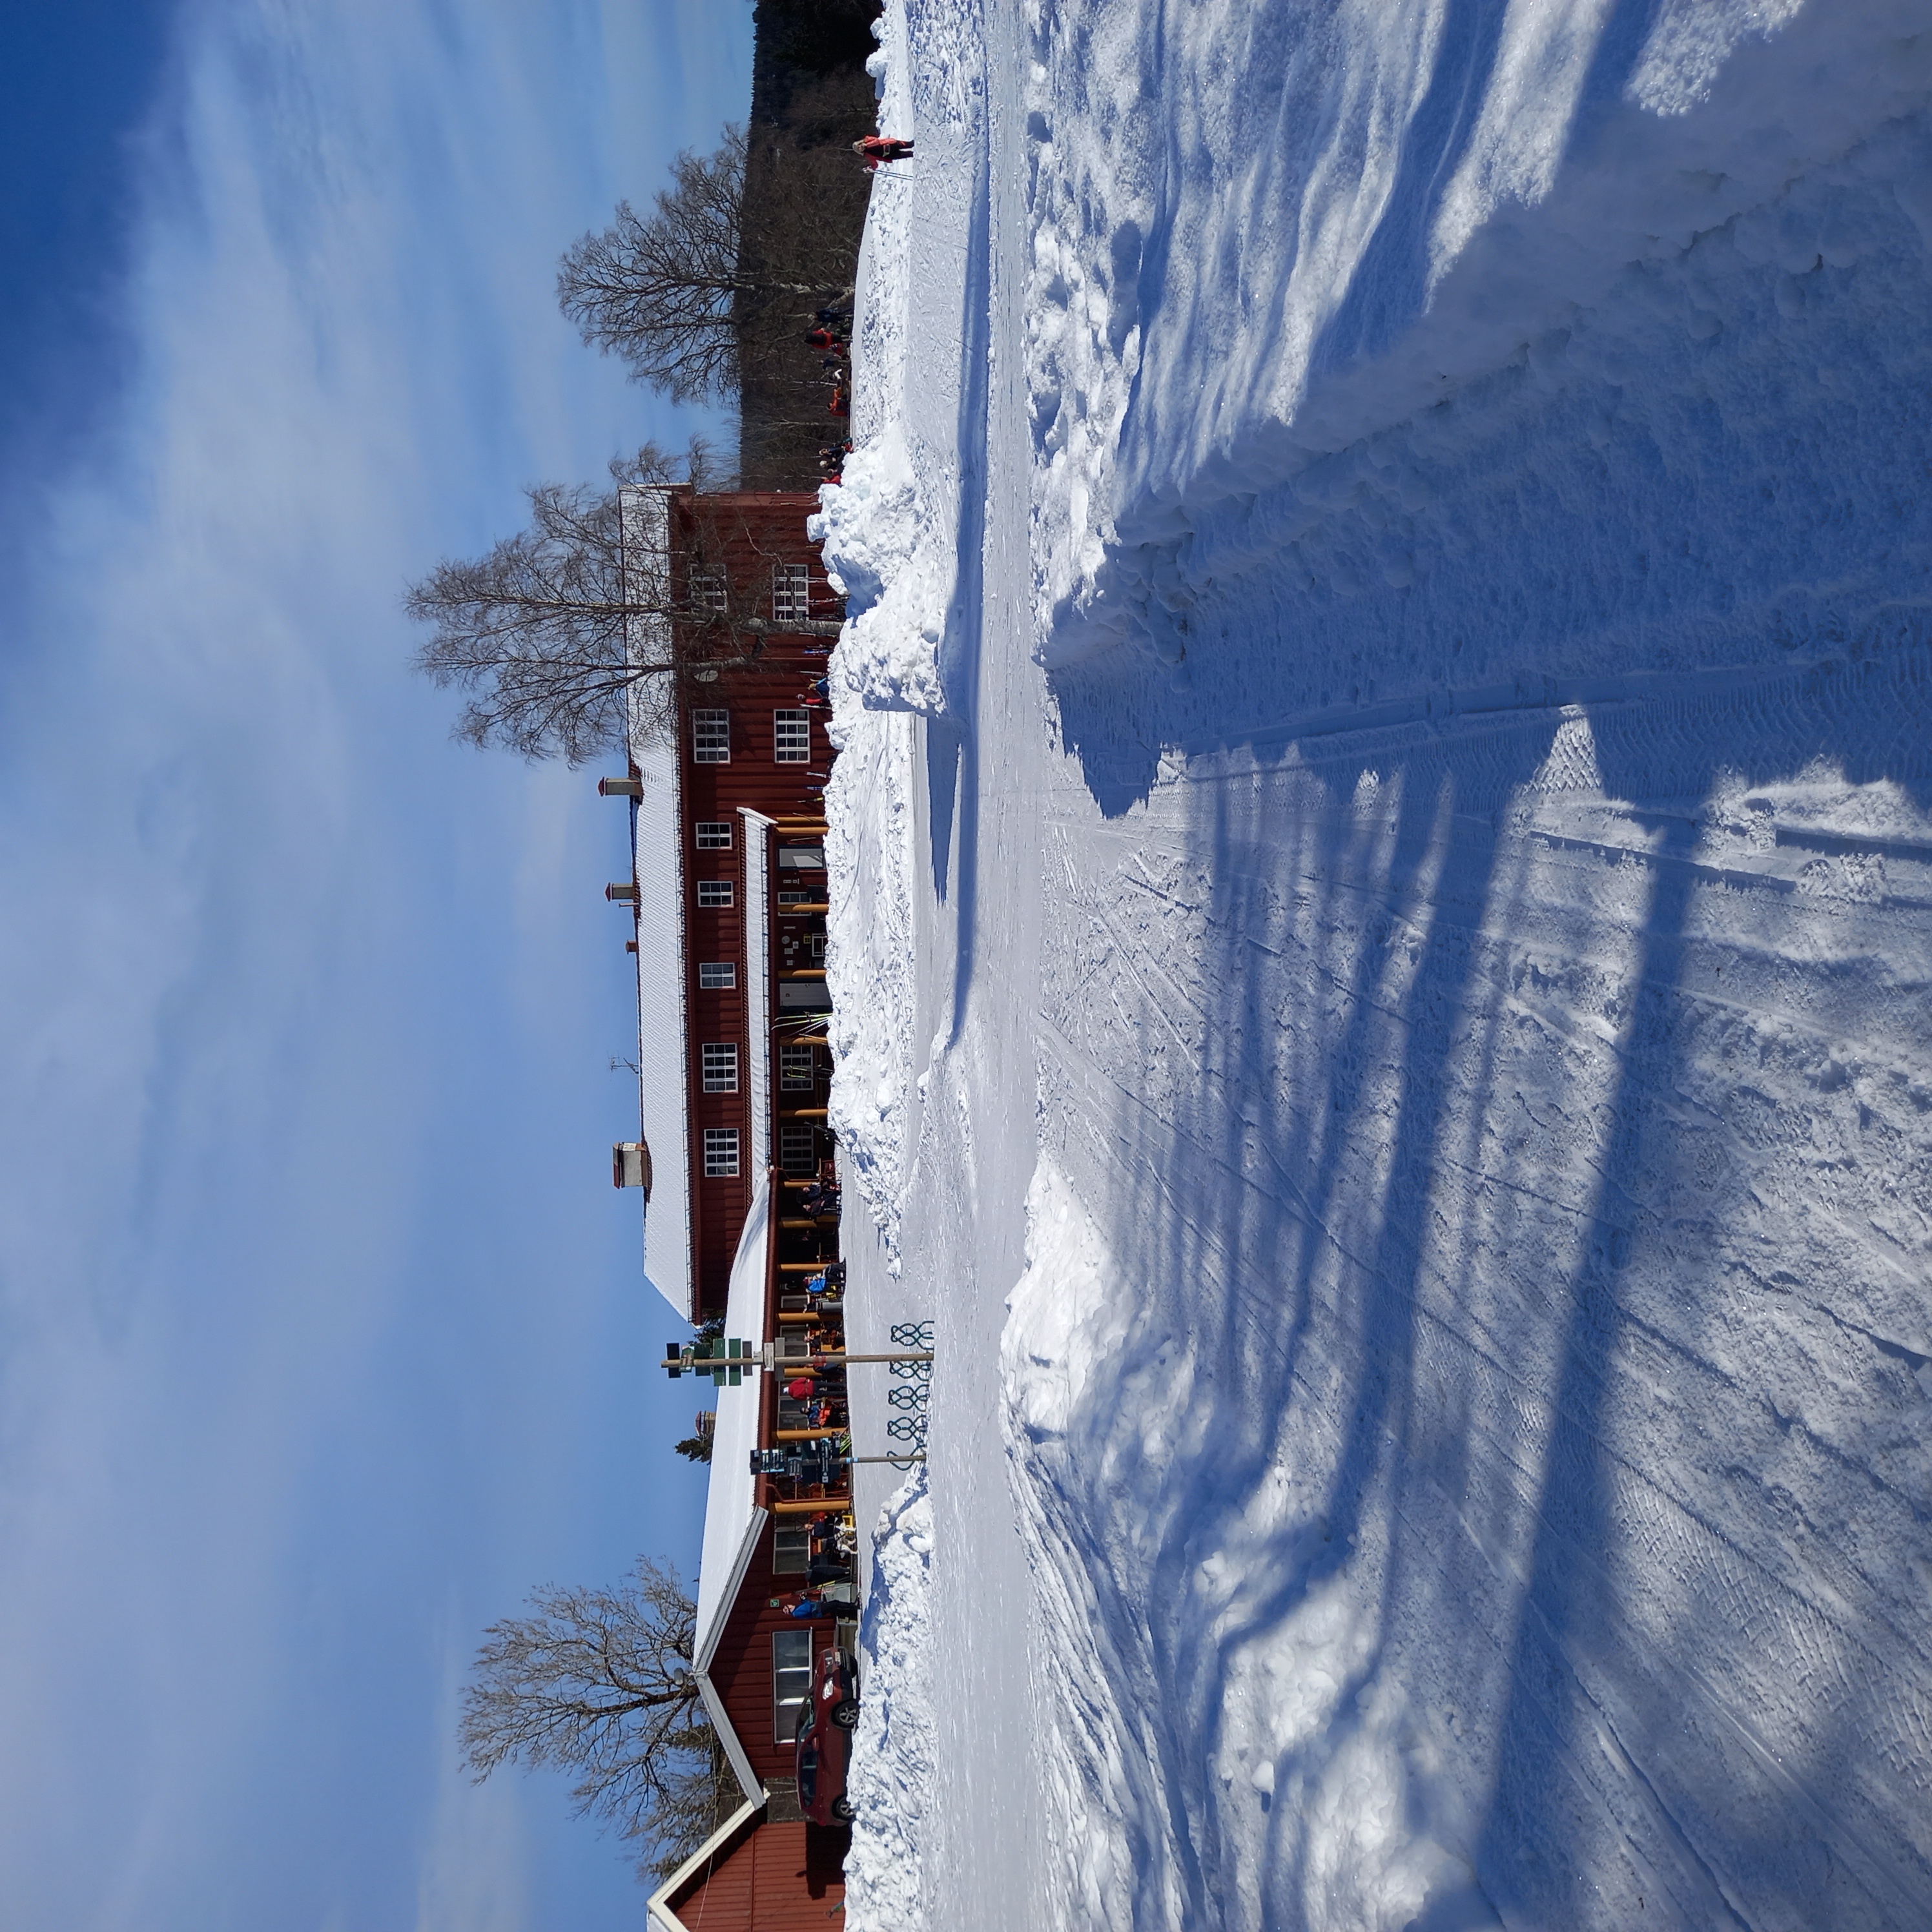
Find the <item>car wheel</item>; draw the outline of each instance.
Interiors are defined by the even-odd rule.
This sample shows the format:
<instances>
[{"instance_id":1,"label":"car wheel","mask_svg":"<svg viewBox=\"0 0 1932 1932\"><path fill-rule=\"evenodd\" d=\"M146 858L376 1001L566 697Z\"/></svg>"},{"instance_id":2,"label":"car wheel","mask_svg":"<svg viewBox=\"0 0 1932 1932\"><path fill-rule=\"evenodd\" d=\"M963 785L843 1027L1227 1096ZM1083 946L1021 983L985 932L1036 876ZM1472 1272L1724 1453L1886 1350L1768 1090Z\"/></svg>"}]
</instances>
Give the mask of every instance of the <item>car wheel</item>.
<instances>
[{"instance_id":1,"label":"car wheel","mask_svg":"<svg viewBox=\"0 0 1932 1932\"><path fill-rule=\"evenodd\" d=\"M832 1816L841 1822L850 1822L855 1816L855 1808L849 1798L842 1794L832 1801L830 1808Z\"/></svg>"},{"instance_id":2,"label":"car wheel","mask_svg":"<svg viewBox=\"0 0 1932 1932\"><path fill-rule=\"evenodd\" d=\"M848 1732L854 1729L859 1720L860 1706L856 1700L848 1699L842 1701L832 1707L830 1713L831 1722Z\"/></svg>"}]
</instances>

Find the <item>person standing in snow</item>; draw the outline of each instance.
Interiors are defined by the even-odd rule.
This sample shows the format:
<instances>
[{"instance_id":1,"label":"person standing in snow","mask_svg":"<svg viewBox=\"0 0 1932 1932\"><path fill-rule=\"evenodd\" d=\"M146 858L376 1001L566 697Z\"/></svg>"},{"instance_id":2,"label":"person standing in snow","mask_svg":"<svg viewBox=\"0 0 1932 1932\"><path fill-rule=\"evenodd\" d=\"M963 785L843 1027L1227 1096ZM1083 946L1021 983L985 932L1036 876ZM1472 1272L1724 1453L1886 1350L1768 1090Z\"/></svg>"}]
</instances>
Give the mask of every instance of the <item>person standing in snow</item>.
<instances>
[{"instance_id":1,"label":"person standing in snow","mask_svg":"<svg viewBox=\"0 0 1932 1932\"><path fill-rule=\"evenodd\" d=\"M854 151L866 159L868 171L875 171L880 164L911 158L914 152L914 141L910 139L872 135L854 142Z\"/></svg>"}]
</instances>

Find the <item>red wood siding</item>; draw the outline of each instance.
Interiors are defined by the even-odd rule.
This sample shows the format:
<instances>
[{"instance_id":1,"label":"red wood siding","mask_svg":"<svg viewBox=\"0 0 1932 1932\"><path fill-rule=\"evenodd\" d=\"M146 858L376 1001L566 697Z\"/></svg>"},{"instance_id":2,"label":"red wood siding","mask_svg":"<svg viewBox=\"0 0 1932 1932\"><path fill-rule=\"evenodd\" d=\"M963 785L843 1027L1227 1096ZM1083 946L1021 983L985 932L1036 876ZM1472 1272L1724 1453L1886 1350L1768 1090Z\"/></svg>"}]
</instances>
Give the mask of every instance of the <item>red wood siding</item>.
<instances>
[{"instance_id":1,"label":"red wood siding","mask_svg":"<svg viewBox=\"0 0 1932 1932\"><path fill-rule=\"evenodd\" d=\"M808 633L769 633L758 666L726 668L715 680L688 684L681 706L682 835L686 842L688 1115L696 1309L700 1316L724 1309L731 1264L752 1194L750 1056L766 1044L750 1041L744 989L752 965L746 947L754 910L745 904L742 807L779 819L820 817L824 800L807 781L824 781L832 759L824 710L808 709L810 758L804 764L777 762L776 712L802 708L810 686L824 674L827 639ZM810 494L736 493L672 500L674 556L688 559L695 551L730 576L734 607L771 616L772 569L777 562L807 567L812 620L836 620L843 612L805 530L818 500ZM723 764L696 761L691 712L724 709L730 716L730 760ZM706 1043L734 1042L739 1048L739 1090L729 1095L703 1091L702 1050ZM736 1178L707 1178L704 1171L706 1129L735 1128L740 1136L740 1172ZM737 965L738 988L724 993L699 986L699 966L721 960ZM735 904L728 910L698 906L696 888L706 879L733 881ZM698 822L730 823L734 842L730 850L698 850L694 830Z\"/></svg>"},{"instance_id":2,"label":"red wood siding","mask_svg":"<svg viewBox=\"0 0 1932 1932\"><path fill-rule=\"evenodd\" d=\"M842 1921L837 1909L843 1897L842 1864L850 1834L802 1822L760 1821L748 1826L712 1863L668 1900L684 1925L706 1932L824 1932Z\"/></svg>"},{"instance_id":3,"label":"red wood siding","mask_svg":"<svg viewBox=\"0 0 1932 1932\"><path fill-rule=\"evenodd\" d=\"M770 1608L770 1598L796 1588L802 1579L790 1576L781 1582L772 1576L776 1526L768 1521L716 1648L708 1675L726 1706L727 1712L758 1776L767 1784L789 1784L794 1774L794 1748L776 1742L772 1637L777 1632L806 1628L814 1633L814 1661L833 1644L834 1623L830 1618L800 1622Z\"/></svg>"}]
</instances>

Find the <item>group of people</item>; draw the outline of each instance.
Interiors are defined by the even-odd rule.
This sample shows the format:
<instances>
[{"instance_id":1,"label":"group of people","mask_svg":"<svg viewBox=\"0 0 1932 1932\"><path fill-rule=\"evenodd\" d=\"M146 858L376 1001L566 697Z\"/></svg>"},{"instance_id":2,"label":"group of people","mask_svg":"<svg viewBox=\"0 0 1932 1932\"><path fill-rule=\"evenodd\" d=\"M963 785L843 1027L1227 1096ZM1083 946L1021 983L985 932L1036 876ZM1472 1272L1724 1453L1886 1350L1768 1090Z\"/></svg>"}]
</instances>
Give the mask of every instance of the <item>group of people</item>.
<instances>
[{"instance_id":1,"label":"group of people","mask_svg":"<svg viewBox=\"0 0 1932 1932\"><path fill-rule=\"evenodd\" d=\"M818 310L814 326L804 337L808 345L824 351L820 368L828 373L833 387L827 412L838 417L849 416L850 404L849 348L843 329L849 318L844 310L828 308ZM822 446L819 455L821 472L824 474L827 450L838 451L839 445Z\"/></svg>"}]
</instances>

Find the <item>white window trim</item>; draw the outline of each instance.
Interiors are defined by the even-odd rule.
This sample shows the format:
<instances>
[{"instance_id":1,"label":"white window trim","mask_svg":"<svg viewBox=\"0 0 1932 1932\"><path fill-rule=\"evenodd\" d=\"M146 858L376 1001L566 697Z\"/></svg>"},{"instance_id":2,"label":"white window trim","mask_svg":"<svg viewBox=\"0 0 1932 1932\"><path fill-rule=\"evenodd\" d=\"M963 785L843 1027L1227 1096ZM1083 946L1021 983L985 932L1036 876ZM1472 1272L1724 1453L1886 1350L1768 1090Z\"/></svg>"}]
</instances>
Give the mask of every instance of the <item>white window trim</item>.
<instances>
[{"instance_id":1,"label":"white window trim","mask_svg":"<svg viewBox=\"0 0 1932 1932\"><path fill-rule=\"evenodd\" d=\"M779 562L773 565L772 608L774 621L779 623L810 622L811 580L809 565Z\"/></svg>"},{"instance_id":2,"label":"white window trim","mask_svg":"<svg viewBox=\"0 0 1932 1932\"><path fill-rule=\"evenodd\" d=\"M700 990L723 991L737 990L736 965L734 962L704 962L700 963L699 977Z\"/></svg>"},{"instance_id":3,"label":"white window trim","mask_svg":"<svg viewBox=\"0 0 1932 1932\"><path fill-rule=\"evenodd\" d=\"M807 710L787 708L774 711L774 760L779 763L809 764L812 754L810 712Z\"/></svg>"}]
</instances>

